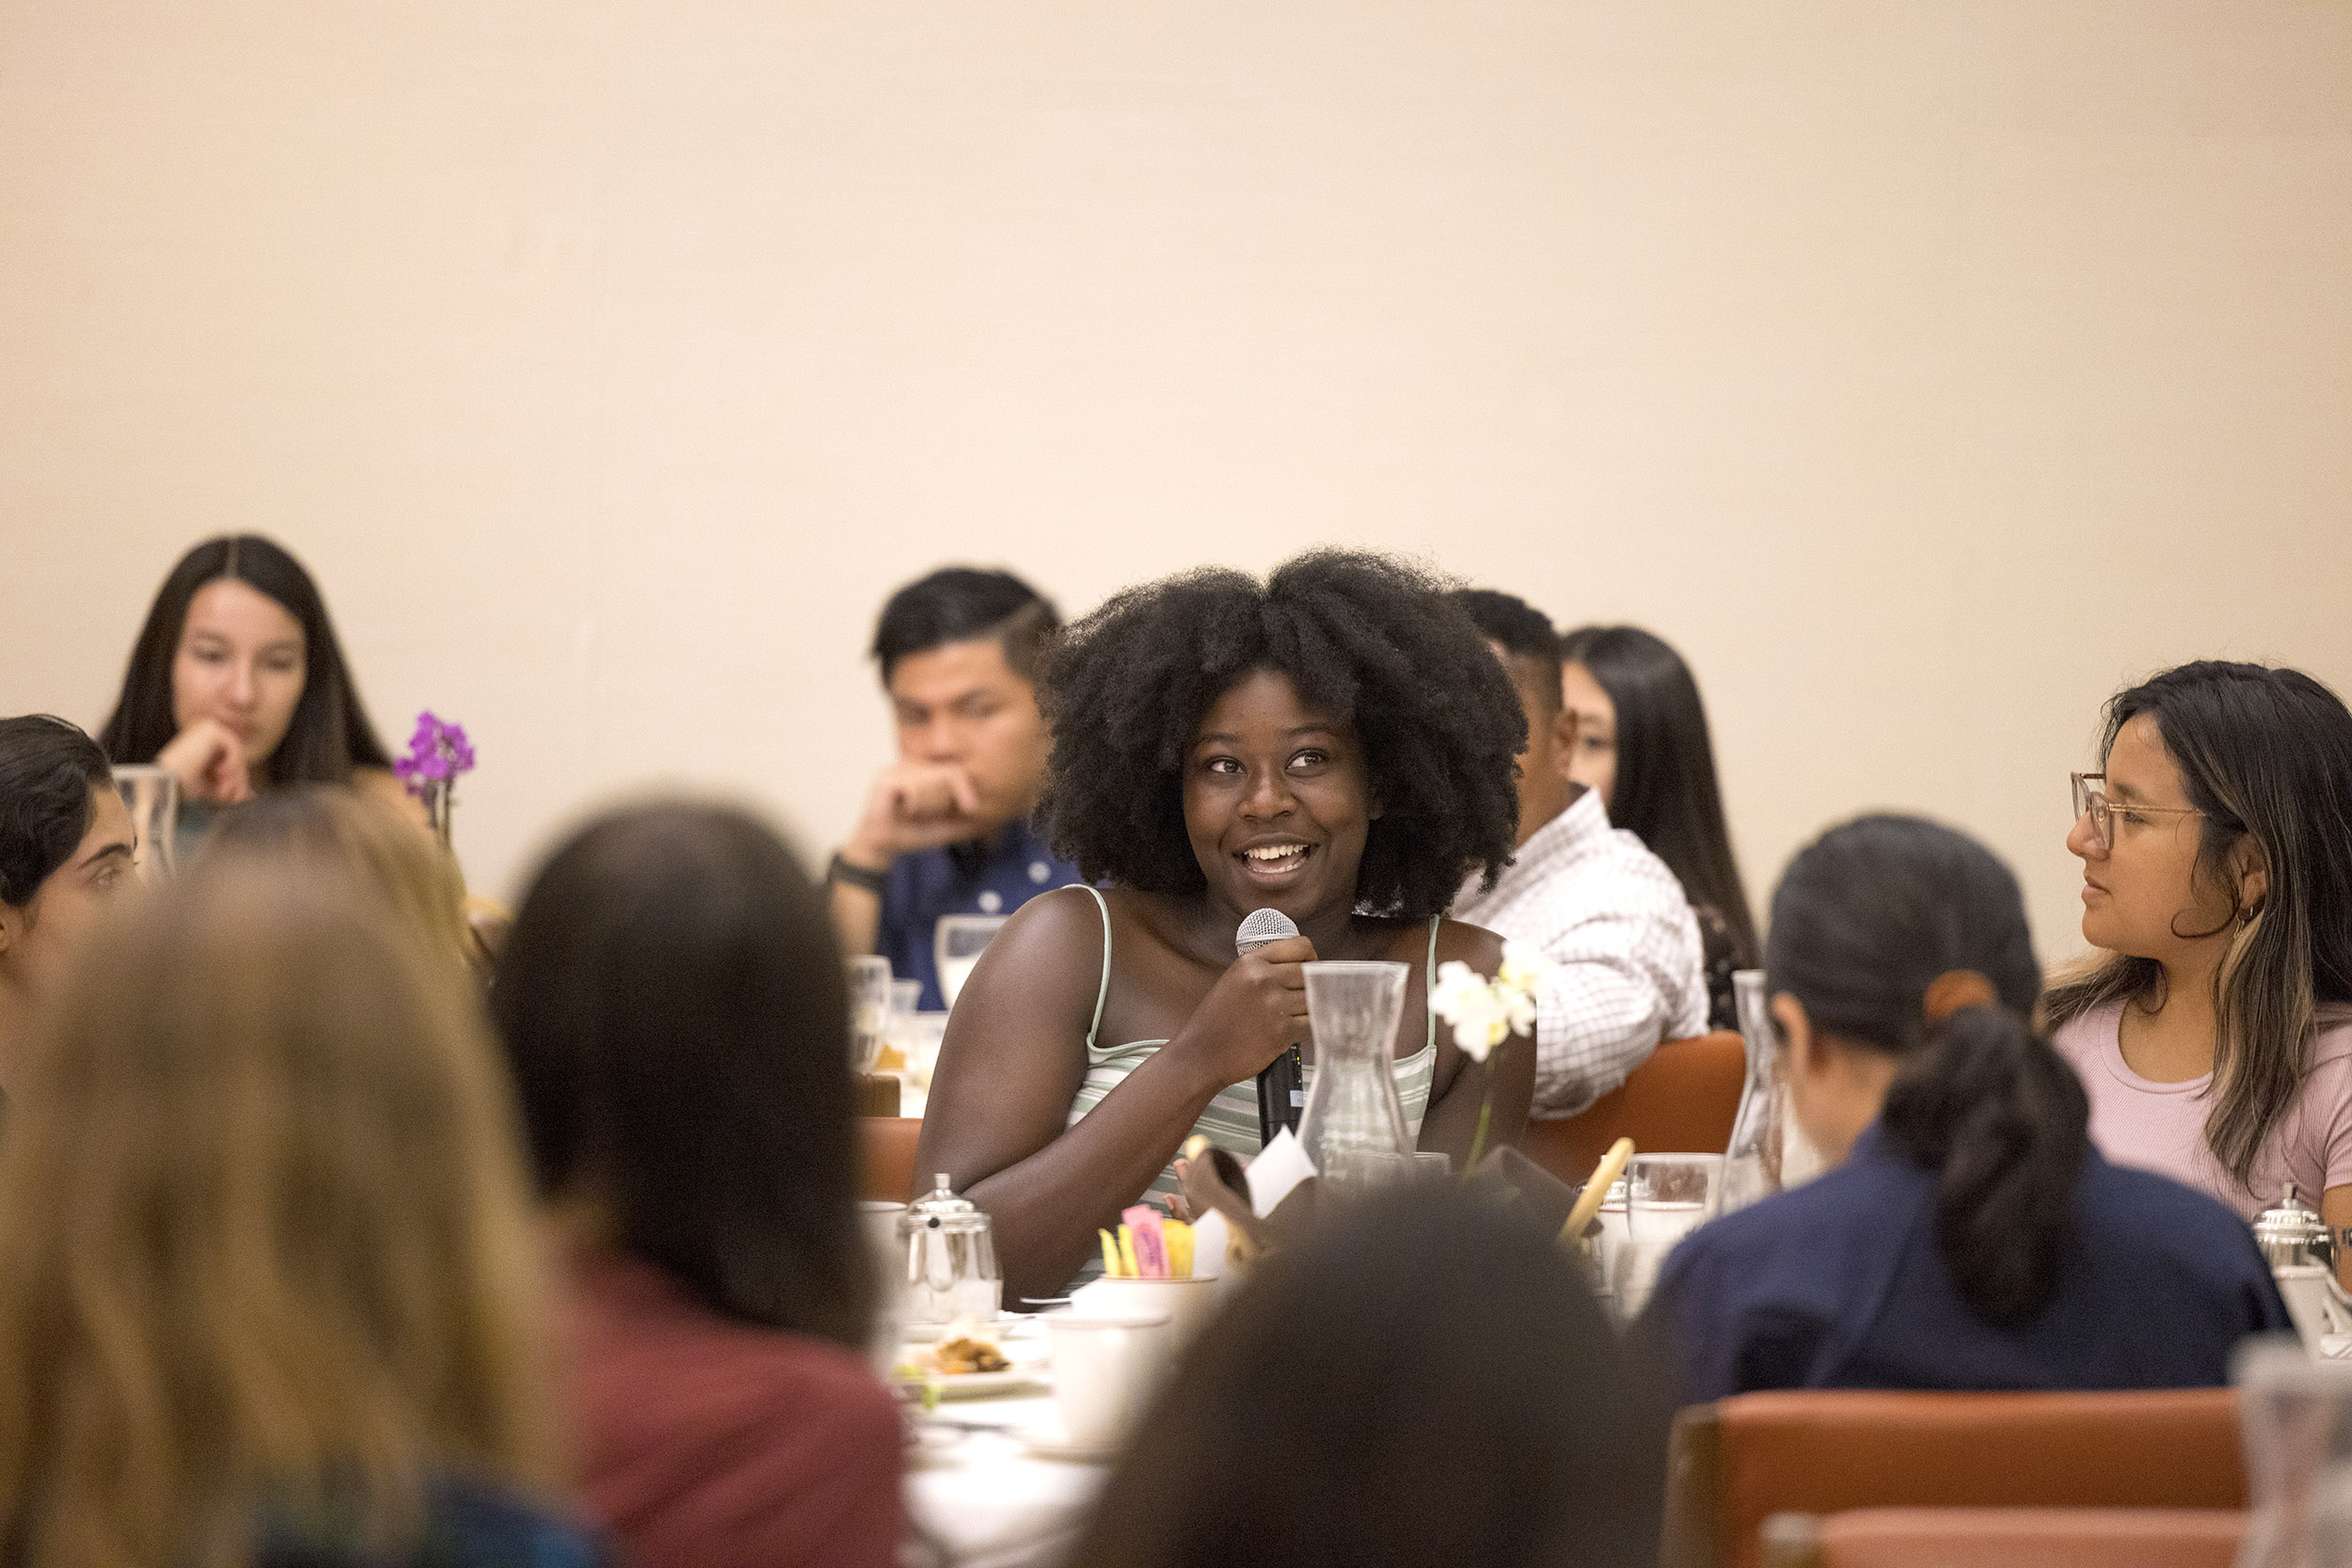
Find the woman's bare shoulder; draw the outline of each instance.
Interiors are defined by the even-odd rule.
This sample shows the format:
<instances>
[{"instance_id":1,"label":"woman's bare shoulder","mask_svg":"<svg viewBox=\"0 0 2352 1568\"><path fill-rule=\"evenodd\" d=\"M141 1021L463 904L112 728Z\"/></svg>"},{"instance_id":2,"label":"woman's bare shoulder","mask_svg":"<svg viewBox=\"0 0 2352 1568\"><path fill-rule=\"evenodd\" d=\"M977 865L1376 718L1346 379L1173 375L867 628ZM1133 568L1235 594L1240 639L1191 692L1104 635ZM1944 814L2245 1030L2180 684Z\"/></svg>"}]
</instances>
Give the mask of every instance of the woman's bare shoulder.
<instances>
[{"instance_id":1,"label":"woman's bare shoulder","mask_svg":"<svg viewBox=\"0 0 2352 1568\"><path fill-rule=\"evenodd\" d=\"M1448 918L1440 922L1437 945L1438 962L1461 960L1479 973L1491 976L1500 969L1502 957L1503 938L1487 928Z\"/></svg>"}]
</instances>

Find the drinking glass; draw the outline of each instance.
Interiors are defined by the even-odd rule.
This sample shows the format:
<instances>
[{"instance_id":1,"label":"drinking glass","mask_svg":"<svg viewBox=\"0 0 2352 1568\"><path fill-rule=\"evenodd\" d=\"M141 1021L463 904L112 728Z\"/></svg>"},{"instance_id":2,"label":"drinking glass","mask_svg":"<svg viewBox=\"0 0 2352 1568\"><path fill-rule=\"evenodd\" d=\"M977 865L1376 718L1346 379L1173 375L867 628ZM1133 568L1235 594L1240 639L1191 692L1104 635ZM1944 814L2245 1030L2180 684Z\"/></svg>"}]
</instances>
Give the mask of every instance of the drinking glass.
<instances>
[{"instance_id":1,"label":"drinking glass","mask_svg":"<svg viewBox=\"0 0 2352 1568\"><path fill-rule=\"evenodd\" d=\"M878 957L857 957L849 960L851 1016L851 1063L854 1072L870 1073L881 1048L889 1018L892 974L888 959Z\"/></svg>"},{"instance_id":2,"label":"drinking glass","mask_svg":"<svg viewBox=\"0 0 2352 1568\"><path fill-rule=\"evenodd\" d=\"M133 869L146 879L162 879L174 870L180 781L169 769L147 765L123 765L113 768L114 783L130 815L136 836Z\"/></svg>"},{"instance_id":3,"label":"drinking glass","mask_svg":"<svg viewBox=\"0 0 2352 1568\"><path fill-rule=\"evenodd\" d=\"M1626 1171L1628 1237L1617 1252L1614 1286L1620 1311L1628 1323L1638 1317L1645 1305L1664 1259L1681 1239L1715 1214L1722 1196L1723 1155L1673 1153L1634 1156Z\"/></svg>"},{"instance_id":4,"label":"drinking glass","mask_svg":"<svg viewBox=\"0 0 2352 1568\"><path fill-rule=\"evenodd\" d=\"M2238 1561L2242 1568L2296 1568L2344 1561L2352 1543L2352 1363L2313 1359L2293 1337L2281 1335L2248 1341L2233 1357L2233 1379L2239 1390L2241 1436L2252 1507Z\"/></svg>"},{"instance_id":5,"label":"drinking glass","mask_svg":"<svg viewBox=\"0 0 2352 1568\"><path fill-rule=\"evenodd\" d=\"M961 987L991 940L1006 922L1009 916L955 914L939 917L934 928L934 957L942 996L947 1007L951 1010Z\"/></svg>"}]
</instances>

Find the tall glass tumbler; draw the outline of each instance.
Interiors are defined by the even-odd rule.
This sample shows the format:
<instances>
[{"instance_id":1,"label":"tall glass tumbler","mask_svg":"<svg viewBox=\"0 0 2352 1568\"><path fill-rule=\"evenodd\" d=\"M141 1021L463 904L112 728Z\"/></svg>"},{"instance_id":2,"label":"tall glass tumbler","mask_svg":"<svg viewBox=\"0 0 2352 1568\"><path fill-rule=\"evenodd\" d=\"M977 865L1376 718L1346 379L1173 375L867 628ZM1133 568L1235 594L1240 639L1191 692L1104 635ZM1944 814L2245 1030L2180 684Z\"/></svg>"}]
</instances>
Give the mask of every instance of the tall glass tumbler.
<instances>
[{"instance_id":1,"label":"tall glass tumbler","mask_svg":"<svg viewBox=\"0 0 2352 1568\"><path fill-rule=\"evenodd\" d=\"M888 959L877 957L859 957L849 959L851 1022L851 1066L859 1074L872 1071L883 1040L890 1017L892 972Z\"/></svg>"},{"instance_id":2,"label":"tall glass tumbler","mask_svg":"<svg viewBox=\"0 0 2352 1568\"><path fill-rule=\"evenodd\" d=\"M132 818L135 838L133 864L136 874L153 880L169 876L175 868L180 781L171 770L150 765L123 765L113 768L114 783Z\"/></svg>"},{"instance_id":3,"label":"tall glass tumbler","mask_svg":"<svg viewBox=\"0 0 2352 1568\"><path fill-rule=\"evenodd\" d=\"M2313 1358L2292 1336L2280 1335L2246 1340L2233 1355L2233 1380L2239 1392L2239 1422L2251 1510L2237 1562L2240 1568L2312 1568L2352 1560L2352 1364Z\"/></svg>"},{"instance_id":4,"label":"tall glass tumbler","mask_svg":"<svg viewBox=\"0 0 2352 1568\"><path fill-rule=\"evenodd\" d=\"M1008 916L950 914L940 917L934 927L934 959L945 1006L951 1010L962 986L994 935L1006 923Z\"/></svg>"},{"instance_id":5,"label":"tall glass tumbler","mask_svg":"<svg viewBox=\"0 0 2352 1568\"><path fill-rule=\"evenodd\" d=\"M1298 1138L1327 1191L1352 1193L1378 1185L1381 1174L1412 1150L1393 1074L1393 1045L1408 974L1407 965L1393 962L1318 960L1303 966L1315 1059L1307 1069L1308 1083Z\"/></svg>"},{"instance_id":6,"label":"tall glass tumbler","mask_svg":"<svg viewBox=\"0 0 2352 1568\"><path fill-rule=\"evenodd\" d=\"M1626 1171L1628 1240L1616 1253L1614 1287L1619 1311L1629 1323L1646 1305L1665 1259L1684 1236L1716 1216L1720 1207L1724 1159L1723 1155L1670 1153L1634 1156Z\"/></svg>"}]
</instances>

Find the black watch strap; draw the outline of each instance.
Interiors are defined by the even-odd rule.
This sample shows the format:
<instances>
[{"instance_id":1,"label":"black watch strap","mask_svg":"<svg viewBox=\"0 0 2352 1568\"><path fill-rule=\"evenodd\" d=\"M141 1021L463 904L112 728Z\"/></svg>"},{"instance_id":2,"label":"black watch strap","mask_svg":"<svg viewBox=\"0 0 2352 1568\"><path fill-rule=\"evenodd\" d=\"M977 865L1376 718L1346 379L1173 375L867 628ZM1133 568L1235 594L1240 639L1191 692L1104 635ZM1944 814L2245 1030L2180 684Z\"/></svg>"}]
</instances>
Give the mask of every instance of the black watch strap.
<instances>
[{"instance_id":1,"label":"black watch strap","mask_svg":"<svg viewBox=\"0 0 2352 1568\"><path fill-rule=\"evenodd\" d=\"M830 860L825 879L830 883L848 885L880 895L884 892L888 879L888 873L851 864L837 850Z\"/></svg>"}]
</instances>

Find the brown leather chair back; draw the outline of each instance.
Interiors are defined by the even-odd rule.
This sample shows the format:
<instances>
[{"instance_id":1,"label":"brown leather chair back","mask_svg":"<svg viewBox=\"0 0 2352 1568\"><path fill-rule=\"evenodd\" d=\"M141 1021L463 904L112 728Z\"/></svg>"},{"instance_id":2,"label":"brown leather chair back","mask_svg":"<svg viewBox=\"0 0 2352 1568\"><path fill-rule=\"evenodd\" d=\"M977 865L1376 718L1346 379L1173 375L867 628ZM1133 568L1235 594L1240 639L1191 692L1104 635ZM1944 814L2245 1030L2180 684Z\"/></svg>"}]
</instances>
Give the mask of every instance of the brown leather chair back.
<instances>
[{"instance_id":1,"label":"brown leather chair back","mask_svg":"<svg viewBox=\"0 0 2352 1568\"><path fill-rule=\"evenodd\" d=\"M2231 1511L2186 1509L1869 1509L1839 1513L1820 1522L1818 1560L1821 1568L2232 1568L2244 1536L2248 1515Z\"/></svg>"},{"instance_id":2,"label":"brown leather chair back","mask_svg":"<svg viewBox=\"0 0 2352 1568\"><path fill-rule=\"evenodd\" d=\"M1761 1522L1777 1513L1828 1514L1867 1507L1980 1507L2244 1509L2247 1498L2233 1389L2217 1388L2136 1392L1946 1393L1806 1390L1748 1394L1683 1411L1676 1422L1667 1529L1676 1560L1757 1568Z\"/></svg>"},{"instance_id":3,"label":"brown leather chair back","mask_svg":"<svg viewBox=\"0 0 2352 1568\"><path fill-rule=\"evenodd\" d=\"M1688 1039L1664 1042L1618 1087L1575 1117L1550 1120L1531 1119L1520 1141L1521 1150L1549 1172L1573 1185L1584 1183L1603 1155L1619 1137L1631 1137L1641 1152L1722 1152L1728 1145L1746 1075L1744 1045L1737 1031L1719 1031Z\"/></svg>"},{"instance_id":4,"label":"brown leather chair back","mask_svg":"<svg viewBox=\"0 0 2352 1568\"><path fill-rule=\"evenodd\" d=\"M860 1117L862 1169L860 1197L908 1203L914 1196L914 1166L922 1121L920 1117Z\"/></svg>"}]
</instances>

